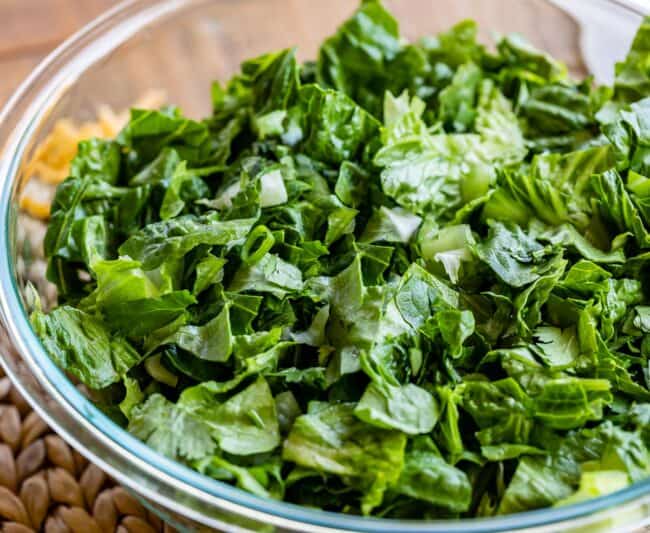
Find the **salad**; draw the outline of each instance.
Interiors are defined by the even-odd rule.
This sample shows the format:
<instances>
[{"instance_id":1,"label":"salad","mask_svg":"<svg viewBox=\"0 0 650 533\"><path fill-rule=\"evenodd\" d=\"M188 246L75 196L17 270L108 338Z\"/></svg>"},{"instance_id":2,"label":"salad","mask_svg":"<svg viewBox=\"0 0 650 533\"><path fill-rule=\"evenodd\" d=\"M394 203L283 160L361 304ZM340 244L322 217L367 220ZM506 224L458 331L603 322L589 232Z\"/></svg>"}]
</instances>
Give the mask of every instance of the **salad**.
<instances>
[{"instance_id":1,"label":"salad","mask_svg":"<svg viewBox=\"0 0 650 533\"><path fill-rule=\"evenodd\" d=\"M492 51L478 42L476 23L464 20L446 32L410 44L400 37L398 24L378 0L368 0L322 44L315 62L299 63L292 48L248 60L226 85L212 85L213 114L199 122L184 116L178 108L132 109L129 122L115 138L81 141L68 178L57 189L44 242L48 279L57 286L58 305L50 310L35 300L31 321L46 350L61 368L83 385L100 409L152 448L203 473L261 496L344 513L419 519L491 516L572 503L620 489L650 475L650 70L650 19L643 22L625 60L617 64L612 87L571 79L564 65L515 35L502 36Z\"/></svg>"}]
</instances>

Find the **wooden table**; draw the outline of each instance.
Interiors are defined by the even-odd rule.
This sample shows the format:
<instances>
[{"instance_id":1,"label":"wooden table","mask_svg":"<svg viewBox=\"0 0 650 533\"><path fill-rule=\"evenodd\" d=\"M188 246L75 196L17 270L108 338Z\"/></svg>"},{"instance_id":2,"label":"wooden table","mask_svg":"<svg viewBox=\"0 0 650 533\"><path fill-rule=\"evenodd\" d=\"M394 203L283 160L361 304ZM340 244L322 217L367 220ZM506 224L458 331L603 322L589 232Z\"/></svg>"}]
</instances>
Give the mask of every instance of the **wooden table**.
<instances>
[{"instance_id":1,"label":"wooden table","mask_svg":"<svg viewBox=\"0 0 650 533\"><path fill-rule=\"evenodd\" d=\"M99 14L117 4L119 0L0 0L0 105L4 103L41 59L65 39ZM535 12L526 17L517 17L516 3L524 0L456 0L455 4L436 14L443 28L470 12L492 24L498 25L500 16L514 17L514 29L532 37L537 44L568 59L572 70L579 72L582 66L580 62L562 52L572 49L577 41L576 27L567 19L558 27L550 28L541 26ZM393 10L407 20L416 12L426 13L430 17L432 0L411 0L398 2L387 0ZM247 4L269 1L267 7L272 11L280 5L287 9L294 9L297 14L305 13L305 5L317 0L249 0ZM316 13L326 26L336 27L340 20L327 20L327 9L324 4L309 5L309 12ZM539 15L557 10L538 0L527 0L535 5ZM409 23L403 25L404 33L409 34ZM483 38L490 34L487 28L482 28Z\"/></svg>"},{"instance_id":2,"label":"wooden table","mask_svg":"<svg viewBox=\"0 0 650 533\"><path fill-rule=\"evenodd\" d=\"M0 0L0 104L3 104L39 61L66 38L96 16L116 3L114 0Z\"/></svg>"}]
</instances>

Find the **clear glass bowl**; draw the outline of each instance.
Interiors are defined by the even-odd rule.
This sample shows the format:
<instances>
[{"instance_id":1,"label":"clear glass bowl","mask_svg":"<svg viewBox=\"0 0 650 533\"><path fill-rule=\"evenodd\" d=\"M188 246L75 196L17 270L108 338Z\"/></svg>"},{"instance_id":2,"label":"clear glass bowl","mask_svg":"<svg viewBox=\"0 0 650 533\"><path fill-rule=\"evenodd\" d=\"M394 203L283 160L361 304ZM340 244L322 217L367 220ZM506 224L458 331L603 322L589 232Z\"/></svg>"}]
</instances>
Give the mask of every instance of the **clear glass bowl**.
<instances>
[{"instance_id":1,"label":"clear glass bowl","mask_svg":"<svg viewBox=\"0 0 650 533\"><path fill-rule=\"evenodd\" d=\"M243 59L274 49L298 44L301 58L314 58L319 44L356 6L358 0L132 0L114 9L82 30L48 57L14 95L0 116L0 145L5 147L0 164L0 257L1 313L11 344L4 337L3 366L16 385L42 417L69 442L123 484L153 504L167 518L225 530L273 528L301 531L395 531L410 532L567 531L576 528L592 531L632 530L650 522L650 479L607 496L576 505L487 519L425 522L370 519L318 511L274 501L265 500L199 474L152 451L106 417L85 398L48 357L29 324L23 290L27 276L43 288L42 271L25 268L25 254L38 254L41 244L32 223L19 211L18 202L24 183L25 164L57 119L89 120L95 116L97 106L105 103L116 109L126 108L149 88L164 88L169 102L176 104L193 116L209 113L209 82L231 76ZM601 82L611 78L613 60L622 58L643 13L643 8L621 0L398 0L386 2L402 23L403 33L410 38L441 31L464 17L477 19L487 40L496 33L521 32L533 43L567 62L574 74L594 73ZM572 12L575 20L558 6Z\"/></svg>"}]
</instances>

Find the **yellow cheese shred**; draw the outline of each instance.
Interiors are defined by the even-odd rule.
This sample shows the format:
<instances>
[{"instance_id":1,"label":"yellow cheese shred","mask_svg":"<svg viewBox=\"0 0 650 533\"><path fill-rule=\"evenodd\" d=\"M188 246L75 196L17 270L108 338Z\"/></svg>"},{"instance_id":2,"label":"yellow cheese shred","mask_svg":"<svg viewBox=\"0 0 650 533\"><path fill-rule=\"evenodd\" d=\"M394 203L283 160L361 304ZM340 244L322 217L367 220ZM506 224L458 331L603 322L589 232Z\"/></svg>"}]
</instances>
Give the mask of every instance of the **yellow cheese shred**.
<instances>
[{"instance_id":1,"label":"yellow cheese shred","mask_svg":"<svg viewBox=\"0 0 650 533\"><path fill-rule=\"evenodd\" d=\"M37 146L31 159L26 166L24 174L27 182L34 177L43 184L54 186L59 184L68 177L71 163L77 152L78 142L94 137L105 138L114 138L127 122L129 117L128 110L116 113L109 106L103 105L98 108L96 120L77 125L69 119L62 119L56 122L52 130L42 142ZM34 187L26 187L20 199L20 208L33 217L44 220L49 218L51 193L48 198L42 199L43 194L33 195ZM159 108L165 101L164 91L153 90L146 93L135 103L134 107L145 109Z\"/></svg>"}]
</instances>

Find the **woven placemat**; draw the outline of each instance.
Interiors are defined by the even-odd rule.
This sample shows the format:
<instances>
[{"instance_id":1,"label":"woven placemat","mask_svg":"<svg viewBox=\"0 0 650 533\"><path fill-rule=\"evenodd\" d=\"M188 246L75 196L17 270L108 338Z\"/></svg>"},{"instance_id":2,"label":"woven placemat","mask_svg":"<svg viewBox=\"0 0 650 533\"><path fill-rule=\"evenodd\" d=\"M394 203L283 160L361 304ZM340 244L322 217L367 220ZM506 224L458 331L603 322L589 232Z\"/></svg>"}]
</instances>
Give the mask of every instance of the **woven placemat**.
<instances>
[{"instance_id":1,"label":"woven placemat","mask_svg":"<svg viewBox=\"0 0 650 533\"><path fill-rule=\"evenodd\" d=\"M4 533L25 533L39 531L50 533L170 533L176 530L163 522L122 487L118 485L94 464L90 463L50 429L22 397L0 369L0 531Z\"/></svg>"}]
</instances>

